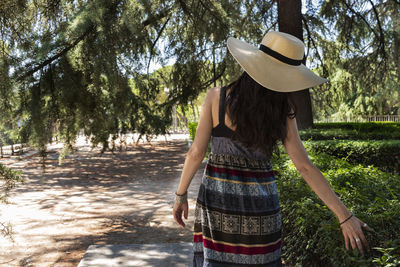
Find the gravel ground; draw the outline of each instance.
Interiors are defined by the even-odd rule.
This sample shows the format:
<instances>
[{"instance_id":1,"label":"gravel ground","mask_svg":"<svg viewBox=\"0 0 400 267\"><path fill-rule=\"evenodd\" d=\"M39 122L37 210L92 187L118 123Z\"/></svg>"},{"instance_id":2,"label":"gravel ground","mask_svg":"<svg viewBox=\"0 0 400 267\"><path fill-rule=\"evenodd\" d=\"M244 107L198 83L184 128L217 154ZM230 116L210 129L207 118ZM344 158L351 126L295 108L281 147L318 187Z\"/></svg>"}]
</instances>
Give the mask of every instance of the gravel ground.
<instances>
[{"instance_id":1,"label":"gravel ground","mask_svg":"<svg viewBox=\"0 0 400 267\"><path fill-rule=\"evenodd\" d=\"M12 158L4 159L0 162L10 167L23 170L23 175L26 181L12 190L9 199L10 205L0 204L0 222L13 224L14 242L4 237L0 237L0 266L77 266L89 245L96 244L154 243L191 241L195 200L201 180L203 164L194 178L189 189L189 200L190 208L188 221L186 227L182 228L173 221L172 213L173 193L178 186L181 170L188 147L182 136L169 137L167 143L164 138L149 143L142 143L137 146L132 145L120 152L99 154L100 148L90 151L90 147L81 140L77 146L78 150L75 154L67 156L62 165L58 167L58 157L61 145L54 145L45 162L44 174L38 155L20 161Z\"/></svg>"}]
</instances>

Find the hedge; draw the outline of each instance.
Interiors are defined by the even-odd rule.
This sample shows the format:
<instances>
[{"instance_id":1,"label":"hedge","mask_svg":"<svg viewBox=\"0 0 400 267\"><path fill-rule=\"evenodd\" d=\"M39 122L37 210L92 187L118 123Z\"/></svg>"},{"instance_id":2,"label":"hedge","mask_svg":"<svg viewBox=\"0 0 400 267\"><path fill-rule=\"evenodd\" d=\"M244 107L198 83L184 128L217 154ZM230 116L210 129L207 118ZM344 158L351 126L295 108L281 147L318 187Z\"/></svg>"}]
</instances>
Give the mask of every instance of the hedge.
<instances>
[{"instance_id":1,"label":"hedge","mask_svg":"<svg viewBox=\"0 0 400 267\"><path fill-rule=\"evenodd\" d=\"M311 189L298 172L286 153L282 152L280 160L275 155L272 159L276 175L283 223L282 230L283 242L282 257L292 266L387 266L400 266L400 241L399 237L400 225L400 176L383 172L373 166L365 167L359 164L353 165L347 162L324 153L309 153L310 159L321 171L341 200L352 213L373 228L375 232L363 231L372 251L362 256L355 250L346 251L344 240L337 218Z\"/></svg>"},{"instance_id":2,"label":"hedge","mask_svg":"<svg viewBox=\"0 0 400 267\"><path fill-rule=\"evenodd\" d=\"M356 140L358 141L350 140L321 140L317 141L305 141L304 145L307 151L322 152L341 158L353 163L360 163L364 165L373 165L384 171L400 174L400 140L384 140L364 141Z\"/></svg>"},{"instance_id":3,"label":"hedge","mask_svg":"<svg viewBox=\"0 0 400 267\"><path fill-rule=\"evenodd\" d=\"M341 139L364 140L376 140L391 139L400 140L400 131L394 130L387 130L377 129L366 131L368 130L362 129L362 130L342 128L330 128L326 129L316 128L305 129L299 130L299 134L302 140L324 140Z\"/></svg>"},{"instance_id":4,"label":"hedge","mask_svg":"<svg viewBox=\"0 0 400 267\"><path fill-rule=\"evenodd\" d=\"M351 139L356 140L360 139L365 140L374 140L391 139L400 140L400 123L390 122L376 122L360 123L340 122L335 123L314 123L314 128L300 130L299 134L302 140L321 140L344 139ZM193 141L195 135L198 123L195 122L188 123L190 137Z\"/></svg>"},{"instance_id":5,"label":"hedge","mask_svg":"<svg viewBox=\"0 0 400 267\"><path fill-rule=\"evenodd\" d=\"M318 129L328 129L337 128L354 130L361 131L371 131L376 130L383 131L381 130L394 131L400 131L400 122L333 122L329 123L315 123L313 124L313 128Z\"/></svg>"}]
</instances>

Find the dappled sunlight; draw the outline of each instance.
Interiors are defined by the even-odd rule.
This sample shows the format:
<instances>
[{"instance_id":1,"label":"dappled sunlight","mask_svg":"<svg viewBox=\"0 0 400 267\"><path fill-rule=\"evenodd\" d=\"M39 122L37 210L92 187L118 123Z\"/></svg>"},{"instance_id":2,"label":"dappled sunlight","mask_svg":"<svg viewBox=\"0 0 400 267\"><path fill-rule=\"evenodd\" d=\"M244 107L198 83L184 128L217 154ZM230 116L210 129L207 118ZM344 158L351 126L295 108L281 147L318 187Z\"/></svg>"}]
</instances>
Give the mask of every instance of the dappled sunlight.
<instances>
[{"instance_id":1,"label":"dappled sunlight","mask_svg":"<svg viewBox=\"0 0 400 267\"><path fill-rule=\"evenodd\" d=\"M84 262L83 266L88 266L84 264L91 266L121 266L119 265L122 261L125 266L160 266L160 262L163 266L186 267L188 257L191 253L191 244L187 242L185 243L151 244L141 245L137 244L131 245L125 245L125 244L109 246L110 245L96 246L90 247L90 251L86 254L83 260Z\"/></svg>"},{"instance_id":2,"label":"dappled sunlight","mask_svg":"<svg viewBox=\"0 0 400 267\"><path fill-rule=\"evenodd\" d=\"M77 264L88 247L93 244L117 244L191 241L195 200L201 179L201 169L196 175L189 190L190 210L186 228L182 228L174 222L172 215L174 192L178 185L187 147L185 141L170 143L160 142L158 146L143 145L136 147L130 147L125 151L113 153L107 152L101 155L96 151L92 152L81 150L65 158L62 165L58 166L58 153L50 153L45 161L45 169L44 173L39 156L18 162L18 168L22 169L25 183L18 185L10 194L10 205L0 205L0 221L12 222L15 235L15 244L2 236L0 240L1 261L11 260L10 264L17 266L23 262L41 263L40 266L53 266L55 262L61 263ZM7 165L15 168L13 164Z\"/></svg>"}]
</instances>

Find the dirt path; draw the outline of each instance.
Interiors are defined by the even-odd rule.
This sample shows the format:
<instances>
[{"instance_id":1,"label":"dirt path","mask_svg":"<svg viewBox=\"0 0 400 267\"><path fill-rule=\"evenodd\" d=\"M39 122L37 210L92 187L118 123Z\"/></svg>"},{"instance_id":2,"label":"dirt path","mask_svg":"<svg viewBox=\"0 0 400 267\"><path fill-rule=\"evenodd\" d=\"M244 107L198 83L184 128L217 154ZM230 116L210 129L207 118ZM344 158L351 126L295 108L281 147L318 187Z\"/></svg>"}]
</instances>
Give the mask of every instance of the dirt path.
<instances>
[{"instance_id":1,"label":"dirt path","mask_svg":"<svg viewBox=\"0 0 400 267\"><path fill-rule=\"evenodd\" d=\"M187 145L184 141L165 142L161 141L136 147L132 146L125 151L100 155L98 149L91 153L88 146L80 146L77 153L66 158L62 166L58 166L58 150L48 155L45 174L41 170L40 157L35 157L6 165L15 168L22 169L26 182L17 186L11 193L9 200L12 204L8 205L0 204L0 222L12 222L14 233L14 243L4 237L0 237L0 266L77 266L89 245L102 244L149 243L191 241L194 216L194 202L200 184L203 164L193 179L189 192L189 200L190 208L187 226L183 229L174 222L172 215L173 193L178 185Z\"/></svg>"}]
</instances>

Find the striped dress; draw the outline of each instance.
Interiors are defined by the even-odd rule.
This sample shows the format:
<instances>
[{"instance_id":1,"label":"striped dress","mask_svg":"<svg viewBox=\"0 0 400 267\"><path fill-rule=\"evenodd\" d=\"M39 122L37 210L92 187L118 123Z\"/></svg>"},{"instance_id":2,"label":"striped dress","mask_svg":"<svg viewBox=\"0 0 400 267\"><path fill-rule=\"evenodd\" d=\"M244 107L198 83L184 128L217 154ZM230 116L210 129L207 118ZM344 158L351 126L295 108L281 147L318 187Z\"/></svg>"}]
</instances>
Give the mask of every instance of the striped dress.
<instances>
[{"instance_id":1,"label":"striped dress","mask_svg":"<svg viewBox=\"0 0 400 267\"><path fill-rule=\"evenodd\" d=\"M211 140L211 150L199 190L195 208L195 217L193 239L193 250L194 254L193 267L264 266L282 266L281 261L281 217L279 199L274 174L270 160L265 154L259 151L251 151L229 137L234 133L224 124L225 112L225 86L221 90L219 114L219 125L213 129Z\"/></svg>"}]
</instances>

